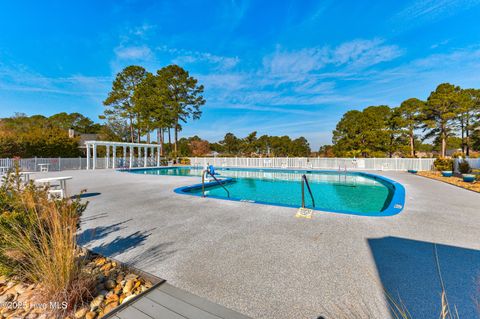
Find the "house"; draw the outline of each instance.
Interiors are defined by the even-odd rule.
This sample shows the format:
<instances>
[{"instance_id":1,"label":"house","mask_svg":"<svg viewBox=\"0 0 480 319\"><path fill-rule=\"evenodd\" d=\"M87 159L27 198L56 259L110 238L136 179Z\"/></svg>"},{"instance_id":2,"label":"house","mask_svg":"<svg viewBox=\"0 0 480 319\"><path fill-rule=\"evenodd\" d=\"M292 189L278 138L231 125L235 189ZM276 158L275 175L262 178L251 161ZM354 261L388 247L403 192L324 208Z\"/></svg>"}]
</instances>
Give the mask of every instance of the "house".
<instances>
[{"instance_id":1,"label":"house","mask_svg":"<svg viewBox=\"0 0 480 319\"><path fill-rule=\"evenodd\" d=\"M68 133L70 138L78 138L79 140L78 144L79 150L80 148L85 155L86 155L86 148L85 141L94 141L99 139L99 135L97 134L88 134L76 132L75 130L69 128Z\"/></svg>"}]
</instances>

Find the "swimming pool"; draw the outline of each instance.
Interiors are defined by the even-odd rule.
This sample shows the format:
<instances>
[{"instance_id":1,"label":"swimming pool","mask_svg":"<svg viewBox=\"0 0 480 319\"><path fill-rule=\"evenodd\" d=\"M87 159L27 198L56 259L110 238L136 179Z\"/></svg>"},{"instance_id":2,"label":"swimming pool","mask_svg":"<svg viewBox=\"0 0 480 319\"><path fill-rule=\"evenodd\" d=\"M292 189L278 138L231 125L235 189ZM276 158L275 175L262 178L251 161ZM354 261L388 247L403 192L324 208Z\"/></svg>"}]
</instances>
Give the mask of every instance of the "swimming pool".
<instances>
[{"instance_id":1,"label":"swimming pool","mask_svg":"<svg viewBox=\"0 0 480 319\"><path fill-rule=\"evenodd\" d=\"M225 186L231 194L228 198L227 193L221 186L214 182L206 185L205 192L207 197L281 206L296 207L301 207L301 178L304 173L307 177L315 202L315 207L312 207L312 202L306 189L305 192L305 201L306 207L324 211L370 216L388 216L397 214L403 209L405 195L403 185L381 176L362 172L346 172L307 170L272 169L222 168L216 168L217 177L226 178ZM203 169L191 167L169 167L167 168L141 169L131 169L129 173L156 175L191 176L198 178L194 184L178 188L175 192L189 195L202 196L201 176Z\"/></svg>"}]
</instances>

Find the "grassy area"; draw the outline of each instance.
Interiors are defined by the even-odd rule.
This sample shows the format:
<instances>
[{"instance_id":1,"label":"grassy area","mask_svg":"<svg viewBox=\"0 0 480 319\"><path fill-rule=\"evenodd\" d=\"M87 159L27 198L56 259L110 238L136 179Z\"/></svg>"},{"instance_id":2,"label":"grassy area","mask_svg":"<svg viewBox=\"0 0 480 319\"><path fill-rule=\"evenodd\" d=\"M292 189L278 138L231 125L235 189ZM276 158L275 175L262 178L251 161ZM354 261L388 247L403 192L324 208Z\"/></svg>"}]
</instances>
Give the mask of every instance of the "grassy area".
<instances>
[{"instance_id":1,"label":"grassy area","mask_svg":"<svg viewBox=\"0 0 480 319\"><path fill-rule=\"evenodd\" d=\"M477 181L473 183L464 182L462 178L454 176L450 177L443 177L440 172L434 171L421 171L416 174L418 175L433 179L439 180L456 186L480 193L480 183L477 179Z\"/></svg>"}]
</instances>

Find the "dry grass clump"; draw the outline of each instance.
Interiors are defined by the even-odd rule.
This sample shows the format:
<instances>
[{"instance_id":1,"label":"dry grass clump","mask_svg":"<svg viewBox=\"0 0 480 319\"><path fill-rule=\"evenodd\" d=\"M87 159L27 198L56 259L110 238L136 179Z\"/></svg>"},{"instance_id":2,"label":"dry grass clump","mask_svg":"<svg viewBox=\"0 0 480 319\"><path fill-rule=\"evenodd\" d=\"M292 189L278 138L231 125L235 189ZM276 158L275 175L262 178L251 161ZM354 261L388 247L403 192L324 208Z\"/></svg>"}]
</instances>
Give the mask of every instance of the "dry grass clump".
<instances>
[{"instance_id":1,"label":"dry grass clump","mask_svg":"<svg viewBox=\"0 0 480 319\"><path fill-rule=\"evenodd\" d=\"M94 279L82 273L81 264L77 252L76 235L80 214L86 207L78 201L69 199L49 200L46 189L38 189L32 184L22 185L17 174L7 177L3 182L0 192L0 253L0 271L17 277L26 282L38 284L39 290L37 296L39 302L56 302L60 309L50 309L58 316L72 310L74 306L90 296L94 283Z\"/></svg>"},{"instance_id":2,"label":"dry grass clump","mask_svg":"<svg viewBox=\"0 0 480 319\"><path fill-rule=\"evenodd\" d=\"M369 308L365 303L358 303L344 307L334 306L332 311L327 311L325 316L320 316L316 319L368 319L376 317L375 311ZM391 314L393 319L417 319L411 315L407 308L400 298L397 300L387 292L385 294ZM441 300L438 318L441 319L460 319L458 312L455 306L451 310L446 297L446 293L442 291Z\"/></svg>"}]
</instances>

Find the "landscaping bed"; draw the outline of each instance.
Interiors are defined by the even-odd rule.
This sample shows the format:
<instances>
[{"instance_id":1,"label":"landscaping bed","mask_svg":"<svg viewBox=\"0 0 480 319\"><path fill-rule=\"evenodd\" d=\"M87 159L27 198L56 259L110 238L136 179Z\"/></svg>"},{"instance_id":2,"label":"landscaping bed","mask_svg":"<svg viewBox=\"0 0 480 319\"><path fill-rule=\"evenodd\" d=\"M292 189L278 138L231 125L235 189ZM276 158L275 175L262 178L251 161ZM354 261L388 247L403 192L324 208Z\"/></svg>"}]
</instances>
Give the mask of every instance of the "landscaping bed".
<instances>
[{"instance_id":1,"label":"landscaping bed","mask_svg":"<svg viewBox=\"0 0 480 319\"><path fill-rule=\"evenodd\" d=\"M92 279L91 294L86 296L85 300L77 305L72 309L61 309L65 306L59 301L39 302L37 292L42 290L39 284L32 284L22 283L20 278L0 276L0 312L1 318L26 318L31 319L50 318L57 306L59 312L65 311L63 318L84 318L89 319L102 318L120 305L125 303L151 288L162 280L128 268L118 262L81 249L78 256L82 259L82 271Z\"/></svg>"},{"instance_id":2,"label":"landscaping bed","mask_svg":"<svg viewBox=\"0 0 480 319\"><path fill-rule=\"evenodd\" d=\"M416 174L418 175L437 180L457 186L463 188L480 193L480 182L478 179L478 174L477 177L477 181L473 182L474 183L464 182L461 176L443 177L441 173L442 172L432 171L421 171Z\"/></svg>"},{"instance_id":3,"label":"landscaping bed","mask_svg":"<svg viewBox=\"0 0 480 319\"><path fill-rule=\"evenodd\" d=\"M0 182L0 318L44 319L57 318L95 319L104 317L117 308L129 302L153 287L162 280L116 261L94 253L77 245L77 235L80 229L80 217L88 203L81 201L81 197L61 199L54 199L49 196L49 188L39 188L31 182L27 183L23 182L17 168L17 172L6 177Z\"/></svg>"}]
</instances>

